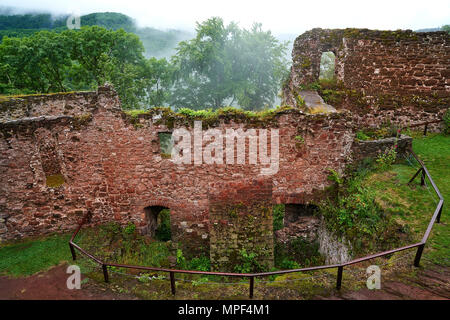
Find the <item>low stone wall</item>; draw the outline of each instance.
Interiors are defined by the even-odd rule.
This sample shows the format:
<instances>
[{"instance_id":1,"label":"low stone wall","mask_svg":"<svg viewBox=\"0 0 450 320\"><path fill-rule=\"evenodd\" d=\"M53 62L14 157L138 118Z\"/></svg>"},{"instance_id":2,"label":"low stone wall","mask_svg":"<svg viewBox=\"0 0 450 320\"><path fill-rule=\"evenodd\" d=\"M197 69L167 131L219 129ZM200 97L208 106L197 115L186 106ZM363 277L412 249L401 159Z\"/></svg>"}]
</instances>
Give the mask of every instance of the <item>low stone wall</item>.
<instances>
[{"instance_id":1,"label":"low stone wall","mask_svg":"<svg viewBox=\"0 0 450 320\"><path fill-rule=\"evenodd\" d=\"M359 161L365 158L376 158L380 153L384 152L389 149L396 146L397 158L402 158L409 152L407 151L412 149L412 138L408 136L404 135L400 135L398 138L394 137L376 140L359 141L355 141L352 146L353 154L353 161Z\"/></svg>"},{"instance_id":2,"label":"low stone wall","mask_svg":"<svg viewBox=\"0 0 450 320\"><path fill-rule=\"evenodd\" d=\"M325 257L326 264L338 264L347 262L352 260L352 247L350 243L344 239L340 239L334 235L331 231L327 229L323 221L322 221L318 230L319 251L321 255Z\"/></svg>"}]
</instances>

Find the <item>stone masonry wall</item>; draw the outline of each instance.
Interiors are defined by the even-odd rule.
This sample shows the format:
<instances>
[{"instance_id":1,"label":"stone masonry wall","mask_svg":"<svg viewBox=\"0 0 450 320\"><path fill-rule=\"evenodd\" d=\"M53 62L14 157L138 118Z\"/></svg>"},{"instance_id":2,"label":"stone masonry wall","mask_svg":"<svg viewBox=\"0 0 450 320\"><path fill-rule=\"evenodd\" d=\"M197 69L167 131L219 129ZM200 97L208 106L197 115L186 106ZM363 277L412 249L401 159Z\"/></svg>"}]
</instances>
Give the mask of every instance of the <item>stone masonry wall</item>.
<instances>
[{"instance_id":1,"label":"stone masonry wall","mask_svg":"<svg viewBox=\"0 0 450 320\"><path fill-rule=\"evenodd\" d=\"M255 253L257 261L268 268L273 267L273 230L272 207L272 179L255 179L253 180L243 180L235 182L218 183L211 189L208 197L209 205L210 233L210 259L213 270L226 270L230 272L235 271L234 267L241 263L241 250L245 249L247 253Z\"/></svg>"},{"instance_id":2,"label":"stone masonry wall","mask_svg":"<svg viewBox=\"0 0 450 320\"><path fill-rule=\"evenodd\" d=\"M293 61L290 77L283 90L283 102L288 105L297 106L297 95L300 90L319 80L321 54L331 50L336 56L335 76L339 85L334 88L325 88L321 93L326 101L335 107L349 109L355 113L355 120L362 125L376 125L387 118L387 113L382 118L377 115L392 109L391 121L405 125L440 119L450 104L450 35L445 32L415 33L409 30L385 31L362 29L313 29L299 36L295 41L292 53ZM325 98L333 94L329 101ZM436 124L433 129L439 129Z\"/></svg>"},{"instance_id":3,"label":"stone masonry wall","mask_svg":"<svg viewBox=\"0 0 450 320\"><path fill-rule=\"evenodd\" d=\"M178 165L160 154L158 132L171 131L179 125L165 119L164 115L139 117L134 123L120 110L120 103L115 92L106 87L100 87L98 93L82 94L51 95L39 97L39 103L34 104L36 97L21 97L25 106L36 111L27 117L18 119L2 115L0 126L0 238L4 240L13 239L55 232L73 231L82 215L88 211L93 214L92 224L115 221L125 224L130 220L143 230L147 223L144 208L151 206L161 206L170 208L173 240L182 242L185 247L198 250L210 250L210 219L208 194L219 184L250 178L260 178L262 165L244 164ZM354 133L350 115L346 113L323 115L307 115L297 110L289 110L277 113L271 121L258 127L279 130L279 171L271 176L262 176L272 181L272 203L307 203L317 198L330 183L327 178L330 168L341 172L350 158ZM216 127L222 130L229 128L249 128L241 119L220 119ZM65 114L55 110L48 115L50 105L78 105L79 113ZM62 175L62 183L54 185L47 184L48 176ZM298 135L304 139L301 143L296 139Z\"/></svg>"}]
</instances>

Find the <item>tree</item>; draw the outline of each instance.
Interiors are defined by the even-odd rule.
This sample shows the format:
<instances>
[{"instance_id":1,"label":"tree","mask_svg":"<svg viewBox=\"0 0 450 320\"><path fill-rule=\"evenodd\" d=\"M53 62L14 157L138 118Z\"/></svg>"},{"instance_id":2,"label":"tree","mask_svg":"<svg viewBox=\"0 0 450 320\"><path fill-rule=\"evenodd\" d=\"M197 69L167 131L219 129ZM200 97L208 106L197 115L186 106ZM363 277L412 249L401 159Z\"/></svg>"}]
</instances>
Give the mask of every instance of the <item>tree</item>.
<instances>
[{"instance_id":1,"label":"tree","mask_svg":"<svg viewBox=\"0 0 450 320\"><path fill-rule=\"evenodd\" d=\"M251 30L243 30L239 32L231 48L233 65L233 81L236 86L234 97L240 106L249 110L258 110L271 107L281 87L281 82L285 77L288 72L285 56L285 51L287 48L287 43L281 43L272 35L270 31L263 31L261 24L255 23Z\"/></svg>"},{"instance_id":2,"label":"tree","mask_svg":"<svg viewBox=\"0 0 450 320\"><path fill-rule=\"evenodd\" d=\"M145 76L147 80L147 86L146 90L147 94L147 104L150 106L162 106L169 99L170 95L170 89L172 85L173 81L173 67L165 58L161 59L151 58L147 60L145 68Z\"/></svg>"},{"instance_id":3,"label":"tree","mask_svg":"<svg viewBox=\"0 0 450 320\"><path fill-rule=\"evenodd\" d=\"M197 25L195 38L189 41L180 42L176 54L172 59L175 69L175 84L171 102L175 107L188 107L193 109L208 108L216 109L235 102L247 109L260 109L270 106L279 90L281 79L287 70L284 52L286 45L280 43L268 32L262 31L260 24L255 24L251 30L240 29L234 22L225 27L221 18L215 17Z\"/></svg>"},{"instance_id":4,"label":"tree","mask_svg":"<svg viewBox=\"0 0 450 320\"><path fill-rule=\"evenodd\" d=\"M64 83L64 73L71 63L67 47L67 39L63 35L52 32L44 31L36 33L29 37L19 38L11 38L5 37L0 45L0 63L7 69L6 78L1 81L7 80L9 84L18 89L29 90L35 92L66 91Z\"/></svg>"},{"instance_id":5,"label":"tree","mask_svg":"<svg viewBox=\"0 0 450 320\"><path fill-rule=\"evenodd\" d=\"M193 40L180 42L177 49L177 53L173 58L172 62L176 69L175 75L177 80L175 88L173 104L177 106L189 107L194 109L199 108L218 108L223 106L225 100L232 95L231 70L230 62L225 55L227 39L230 33L230 28L225 27L221 18L212 18L201 24L197 23L196 31L198 35ZM189 90L196 94L195 98L189 95ZM180 103L188 103L188 105L183 105ZM195 105L192 103L201 103Z\"/></svg>"}]
</instances>

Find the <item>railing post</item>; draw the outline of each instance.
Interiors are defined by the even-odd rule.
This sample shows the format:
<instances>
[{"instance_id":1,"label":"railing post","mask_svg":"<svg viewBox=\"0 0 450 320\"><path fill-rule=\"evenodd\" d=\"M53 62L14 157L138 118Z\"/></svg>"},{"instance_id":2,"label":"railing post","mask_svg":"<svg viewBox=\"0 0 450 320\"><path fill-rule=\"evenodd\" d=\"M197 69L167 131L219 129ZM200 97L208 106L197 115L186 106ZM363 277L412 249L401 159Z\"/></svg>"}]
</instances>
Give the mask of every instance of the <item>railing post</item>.
<instances>
[{"instance_id":1,"label":"railing post","mask_svg":"<svg viewBox=\"0 0 450 320\"><path fill-rule=\"evenodd\" d=\"M424 186L425 184L425 170L422 169L421 178L421 186Z\"/></svg>"},{"instance_id":2,"label":"railing post","mask_svg":"<svg viewBox=\"0 0 450 320\"><path fill-rule=\"evenodd\" d=\"M74 248L71 243L69 243L70 251L71 249L72 258L75 262L76 259L76 254Z\"/></svg>"},{"instance_id":3,"label":"railing post","mask_svg":"<svg viewBox=\"0 0 450 320\"><path fill-rule=\"evenodd\" d=\"M417 251L416 254L414 261L414 265L415 267L419 267L420 263L420 261L423 251L425 244L423 244L419 246Z\"/></svg>"},{"instance_id":4,"label":"railing post","mask_svg":"<svg viewBox=\"0 0 450 320\"><path fill-rule=\"evenodd\" d=\"M443 205L442 205L437 216L436 221L438 223L440 223L440 219L443 207Z\"/></svg>"},{"instance_id":5,"label":"railing post","mask_svg":"<svg viewBox=\"0 0 450 320\"><path fill-rule=\"evenodd\" d=\"M343 266L339 266L338 269L337 278L336 289L339 290L341 289L342 278L343 270Z\"/></svg>"},{"instance_id":6,"label":"railing post","mask_svg":"<svg viewBox=\"0 0 450 320\"><path fill-rule=\"evenodd\" d=\"M252 276L250 277L249 292L249 298L251 299L253 298L254 286L254 277Z\"/></svg>"},{"instance_id":7,"label":"railing post","mask_svg":"<svg viewBox=\"0 0 450 320\"><path fill-rule=\"evenodd\" d=\"M104 277L104 281L107 283L109 282L109 278L107 269L107 265L103 264L102 265L103 273Z\"/></svg>"},{"instance_id":8,"label":"railing post","mask_svg":"<svg viewBox=\"0 0 450 320\"><path fill-rule=\"evenodd\" d=\"M417 176L419 173L423 172L423 168L420 168L409 181L408 184L412 182Z\"/></svg>"},{"instance_id":9,"label":"railing post","mask_svg":"<svg viewBox=\"0 0 450 320\"><path fill-rule=\"evenodd\" d=\"M174 296L176 293L176 286L175 281L174 272L170 272L170 277L171 287L171 291Z\"/></svg>"}]
</instances>

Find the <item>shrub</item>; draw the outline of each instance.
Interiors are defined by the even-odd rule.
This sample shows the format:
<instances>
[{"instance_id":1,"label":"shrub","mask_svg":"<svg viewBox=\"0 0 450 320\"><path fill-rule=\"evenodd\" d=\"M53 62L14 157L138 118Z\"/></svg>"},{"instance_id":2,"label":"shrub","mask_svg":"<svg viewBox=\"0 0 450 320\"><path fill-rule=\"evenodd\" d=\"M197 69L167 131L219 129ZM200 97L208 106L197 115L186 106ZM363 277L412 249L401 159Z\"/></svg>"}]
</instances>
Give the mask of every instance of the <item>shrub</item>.
<instances>
[{"instance_id":1,"label":"shrub","mask_svg":"<svg viewBox=\"0 0 450 320\"><path fill-rule=\"evenodd\" d=\"M388 148L383 152L379 154L376 160L377 165L379 169L379 170L383 171L389 169L395 161L397 156L397 152L396 149L397 145L393 146L395 147Z\"/></svg>"},{"instance_id":2,"label":"shrub","mask_svg":"<svg viewBox=\"0 0 450 320\"><path fill-rule=\"evenodd\" d=\"M276 231L282 229L284 226L284 220L285 208L284 204L280 204L278 205L274 205L273 208L273 231Z\"/></svg>"},{"instance_id":3,"label":"shrub","mask_svg":"<svg viewBox=\"0 0 450 320\"><path fill-rule=\"evenodd\" d=\"M134 233L136 229L136 227L134 223L130 222L129 221L127 225L124 229L124 232L129 235L134 234Z\"/></svg>"},{"instance_id":4,"label":"shrub","mask_svg":"<svg viewBox=\"0 0 450 320\"><path fill-rule=\"evenodd\" d=\"M361 141L365 141L370 139L370 137L363 132L364 131L361 131L361 130L356 133L356 138Z\"/></svg>"},{"instance_id":5,"label":"shrub","mask_svg":"<svg viewBox=\"0 0 450 320\"><path fill-rule=\"evenodd\" d=\"M160 223L155 231L155 238L160 241L167 241L171 240L171 229L170 214L170 210L166 209L163 209L159 214Z\"/></svg>"},{"instance_id":6,"label":"shrub","mask_svg":"<svg viewBox=\"0 0 450 320\"><path fill-rule=\"evenodd\" d=\"M238 273L245 273L260 272L265 271L266 268L260 264L257 260L257 259L260 255L255 252L249 252L248 253L246 249L241 249L239 253L238 262L234 267L234 271Z\"/></svg>"},{"instance_id":7,"label":"shrub","mask_svg":"<svg viewBox=\"0 0 450 320\"><path fill-rule=\"evenodd\" d=\"M210 267L211 265L210 260L209 258L205 256L200 256L202 257L196 257L192 259L189 263L189 270L208 271L210 271Z\"/></svg>"}]
</instances>

